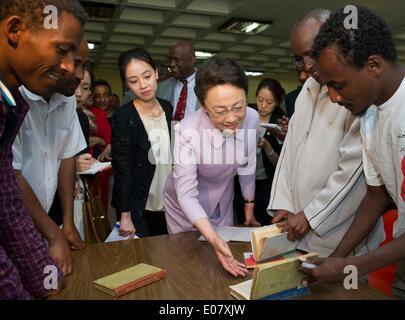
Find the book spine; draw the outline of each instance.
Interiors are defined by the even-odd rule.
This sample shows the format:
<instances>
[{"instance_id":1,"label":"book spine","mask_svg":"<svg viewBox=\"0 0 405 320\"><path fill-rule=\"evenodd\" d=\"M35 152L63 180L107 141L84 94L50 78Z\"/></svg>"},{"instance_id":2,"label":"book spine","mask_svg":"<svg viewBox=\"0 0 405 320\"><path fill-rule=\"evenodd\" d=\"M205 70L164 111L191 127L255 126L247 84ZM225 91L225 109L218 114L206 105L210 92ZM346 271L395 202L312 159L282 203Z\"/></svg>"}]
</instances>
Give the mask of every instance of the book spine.
<instances>
[{"instance_id":1,"label":"book spine","mask_svg":"<svg viewBox=\"0 0 405 320\"><path fill-rule=\"evenodd\" d=\"M166 272L164 271L160 271L160 272L150 275L148 275L115 289L115 293L116 297L119 297L137 289L152 283L166 277Z\"/></svg>"}]
</instances>

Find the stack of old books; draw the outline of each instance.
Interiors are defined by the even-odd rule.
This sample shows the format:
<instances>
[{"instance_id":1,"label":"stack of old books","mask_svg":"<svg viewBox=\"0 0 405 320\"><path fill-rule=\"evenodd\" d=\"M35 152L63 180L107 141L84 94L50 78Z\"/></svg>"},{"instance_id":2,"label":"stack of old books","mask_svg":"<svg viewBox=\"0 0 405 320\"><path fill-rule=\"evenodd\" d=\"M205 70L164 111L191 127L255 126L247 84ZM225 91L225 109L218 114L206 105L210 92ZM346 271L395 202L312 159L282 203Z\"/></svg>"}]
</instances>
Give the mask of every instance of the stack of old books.
<instances>
[{"instance_id":1,"label":"stack of old books","mask_svg":"<svg viewBox=\"0 0 405 320\"><path fill-rule=\"evenodd\" d=\"M230 294L236 298L242 300L270 299L289 299L309 293L309 289L302 286L302 281L305 275L299 272L299 265L309 257L317 256L316 252L305 254L296 249L296 242L289 241L287 238L287 233L281 233L281 229L276 224L259 228L251 231L251 242L254 262L253 265L254 270L253 279L245 281L236 285L230 286Z\"/></svg>"}]
</instances>

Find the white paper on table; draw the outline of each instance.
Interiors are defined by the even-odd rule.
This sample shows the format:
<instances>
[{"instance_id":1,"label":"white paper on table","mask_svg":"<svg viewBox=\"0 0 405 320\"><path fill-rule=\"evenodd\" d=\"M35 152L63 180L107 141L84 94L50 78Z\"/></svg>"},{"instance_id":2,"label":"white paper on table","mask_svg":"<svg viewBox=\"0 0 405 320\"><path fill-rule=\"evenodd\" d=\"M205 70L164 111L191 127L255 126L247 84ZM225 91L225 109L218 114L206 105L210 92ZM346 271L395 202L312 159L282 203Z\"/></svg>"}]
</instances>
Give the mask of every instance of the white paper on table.
<instances>
[{"instance_id":1,"label":"white paper on table","mask_svg":"<svg viewBox=\"0 0 405 320\"><path fill-rule=\"evenodd\" d=\"M105 241L106 242L111 242L127 240L131 239L135 239L139 238L139 237L135 235L131 238L131 236L125 237L121 236L119 233L120 226L119 222L117 222L114 227L112 231Z\"/></svg>"},{"instance_id":2,"label":"white paper on table","mask_svg":"<svg viewBox=\"0 0 405 320\"><path fill-rule=\"evenodd\" d=\"M80 172L78 172L76 173L80 175L89 174L96 174L96 173L101 171L111 166L111 162L95 162L88 170Z\"/></svg>"},{"instance_id":3,"label":"white paper on table","mask_svg":"<svg viewBox=\"0 0 405 320\"><path fill-rule=\"evenodd\" d=\"M222 239L227 242L231 241L240 242L250 242L250 232L255 229L257 228L255 227L240 227L226 226L222 226L224 227L217 228L216 231L221 238ZM197 240L202 241L206 241L204 237L202 236Z\"/></svg>"}]
</instances>

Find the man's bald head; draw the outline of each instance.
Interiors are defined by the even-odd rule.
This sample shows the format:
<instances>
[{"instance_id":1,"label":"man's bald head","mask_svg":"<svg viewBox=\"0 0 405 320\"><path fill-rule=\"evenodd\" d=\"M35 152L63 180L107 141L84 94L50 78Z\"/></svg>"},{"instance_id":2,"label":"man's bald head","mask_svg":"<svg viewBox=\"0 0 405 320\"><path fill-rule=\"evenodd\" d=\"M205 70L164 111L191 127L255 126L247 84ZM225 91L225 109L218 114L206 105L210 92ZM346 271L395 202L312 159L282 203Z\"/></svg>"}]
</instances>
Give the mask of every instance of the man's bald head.
<instances>
[{"instance_id":1,"label":"man's bald head","mask_svg":"<svg viewBox=\"0 0 405 320\"><path fill-rule=\"evenodd\" d=\"M195 52L194 48L191 42L186 40L180 40L173 44L170 48L169 54L170 58L170 67L175 77L180 80L186 79L195 72L195 65L196 61Z\"/></svg>"},{"instance_id":2,"label":"man's bald head","mask_svg":"<svg viewBox=\"0 0 405 320\"><path fill-rule=\"evenodd\" d=\"M291 35L291 48L294 55L297 69L310 73L317 80L319 80L319 75L316 69L314 60L310 58L312 46L319 31L324 22L329 18L331 11L324 9L317 9L309 12L298 18L297 22L294 24Z\"/></svg>"}]
</instances>

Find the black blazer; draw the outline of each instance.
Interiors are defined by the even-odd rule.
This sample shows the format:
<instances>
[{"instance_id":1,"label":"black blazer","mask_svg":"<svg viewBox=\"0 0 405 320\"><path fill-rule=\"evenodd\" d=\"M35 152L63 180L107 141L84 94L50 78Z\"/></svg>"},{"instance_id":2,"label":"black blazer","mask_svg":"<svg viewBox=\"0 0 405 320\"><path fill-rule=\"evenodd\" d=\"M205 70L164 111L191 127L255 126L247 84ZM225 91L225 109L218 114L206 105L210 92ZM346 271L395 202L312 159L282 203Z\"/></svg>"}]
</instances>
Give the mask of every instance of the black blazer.
<instances>
[{"instance_id":1,"label":"black blazer","mask_svg":"<svg viewBox=\"0 0 405 320\"><path fill-rule=\"evenodd\" d=\"M266 174L269 180L272 181L273 179L276 167L270 162L263 148L261 151L262 151L263 164L265 168ZM273 149L277 154L280 154L282 147L282 146L278 141L276 137L268 131L264 134L264 139L265 139L269 142ZM277 120L284 115L284 113L281 109L280 107L276 107L271 116L268 123L277 123Z\"/></svg>"},{"instance_id":2,"label":"black blazer","mask_svg":"<svg viewBox=\"0 0 405 320\"><path fill-rule=\"evenodd\" d=\"M87 116L83 111L79 110L77 110L77 113L80 124L86 143L87 147L78 154L79 155L83 154L88 153L89 147L89 141L90 129L89 120Z\"/></svg>"},{"instance_id":3,"label":"black blazer","mask_svg":"<svg viewBox=\"0 0 405 320\"><path fill-rule=\"evenodd\" d=\"M294 114L295 108L295 103L298 96L302 89L302 86L299 86L299 87L286 95L285 99L285 103L287 112L287 116L291 119L292 115Z\"/></svg>"},{"instance_id":4,"label":"black blazer","mask_svg":"<svg viewBox=\"0 0 405 320\"><path fill-rule=\"evenodd\" d=\"M123 106L115 112L110 121L112 130L112 138L111 142L112 150L112 160L114 179L114 184L112 198L112 205L117 211L117 213L131 211L133 216L144 212L150 188L154 175L156 166L149 161L148 154L151 147L147 133L138 112L131 101ZM173 107L168 101L157 98L165 113L170 135Z\"/></svg>"}]
</instances>

